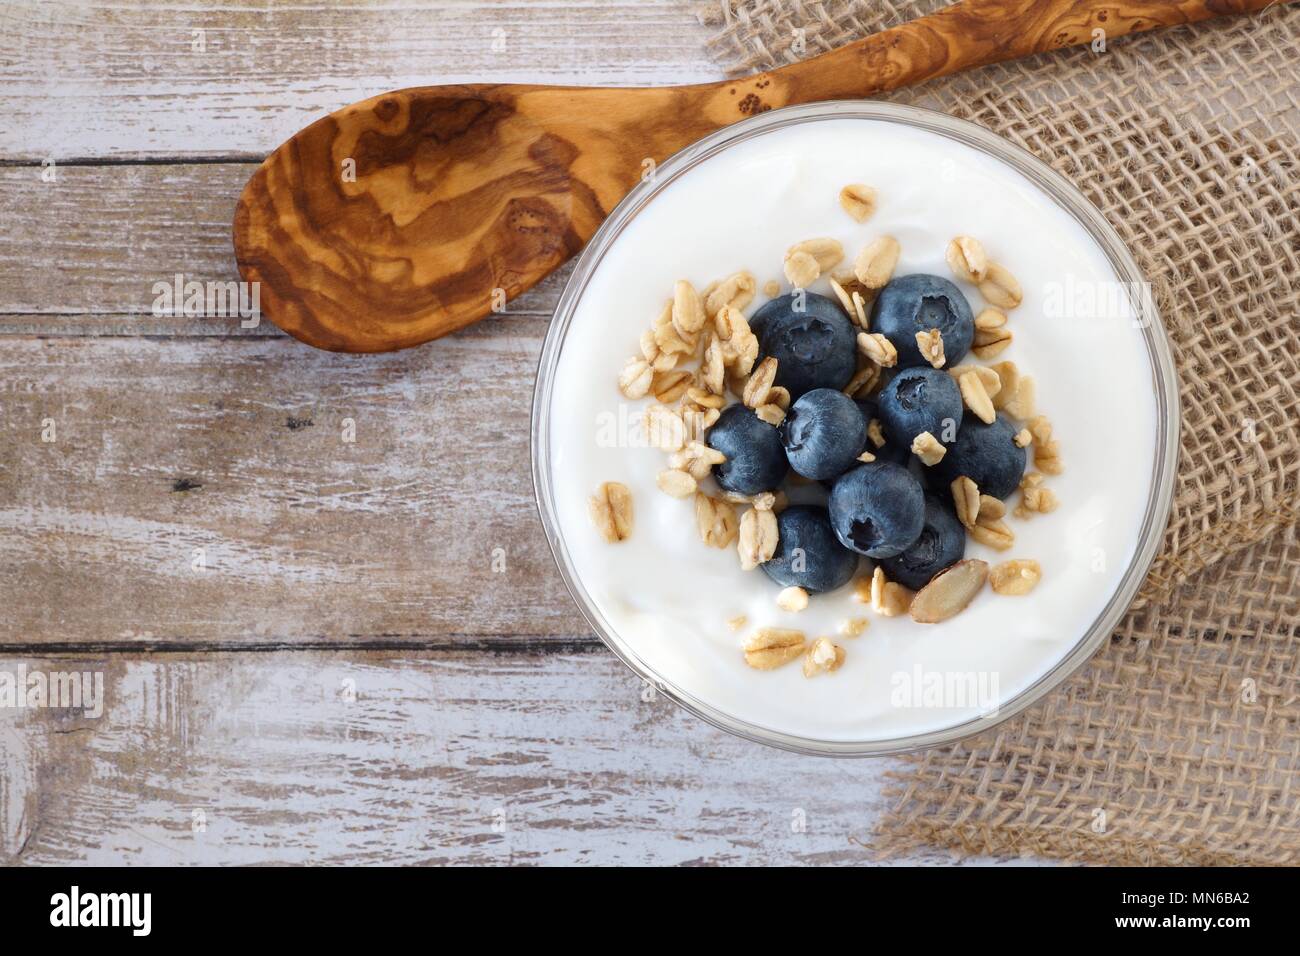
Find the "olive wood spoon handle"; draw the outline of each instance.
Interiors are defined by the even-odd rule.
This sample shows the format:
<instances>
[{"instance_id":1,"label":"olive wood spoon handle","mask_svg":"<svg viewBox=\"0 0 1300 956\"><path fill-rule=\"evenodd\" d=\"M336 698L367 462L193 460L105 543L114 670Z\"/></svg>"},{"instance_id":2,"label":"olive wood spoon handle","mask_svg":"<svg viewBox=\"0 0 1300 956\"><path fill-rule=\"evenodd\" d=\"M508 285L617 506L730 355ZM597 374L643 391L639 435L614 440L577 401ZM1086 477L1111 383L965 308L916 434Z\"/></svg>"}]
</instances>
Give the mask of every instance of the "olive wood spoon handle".
<instances>
[{"instance_id":1,"label":"olive wood spoon handle","mask_svg":"<svg viewBox=\"0 0 1300 956\"><path fill-rule=\"evenodd\" d=\"M1108 39L1155 28L1262 10L1277 0L964 0L931 15L896 26L816 58L742 79L680 87L602 88L478 84L410 88L377 96L334 112L295 134L260 165L241 194L234 222L234 244L240 274L258 284L262 313L282 329L310 345L335 351L378 352L415 346L473 323L522 293L578 251L642 174L647 159L660 162L703 136L757 112L817 100L858 98L961 70L1088 42L1102 29Z\"/></svg>"}]
</instances>

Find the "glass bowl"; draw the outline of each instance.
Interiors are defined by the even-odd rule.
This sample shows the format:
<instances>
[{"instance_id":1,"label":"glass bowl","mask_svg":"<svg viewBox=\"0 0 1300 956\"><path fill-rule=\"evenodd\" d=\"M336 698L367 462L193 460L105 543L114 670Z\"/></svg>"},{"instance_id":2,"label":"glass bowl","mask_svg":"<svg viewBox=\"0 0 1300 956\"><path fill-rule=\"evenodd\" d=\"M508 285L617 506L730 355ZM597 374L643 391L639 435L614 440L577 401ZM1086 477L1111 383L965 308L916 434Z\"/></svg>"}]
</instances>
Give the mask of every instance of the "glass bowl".
<instances>
[{"instance_id":1,"label":"glass bowl","mask_svg":"<svg viewBox=\"0 0 1300 956\"><path fill-rule=\"evenodd\" d=\"M569 591L597 635L635 673L685 709L716 726L750 740L801 753L840 756L862 756L923 750L977 734L1018 714L1061 683L1096 651L1132 602L1159 547L1171 507L1179 434L1178 393L1174 366L1163 327L1138 267L1112 227L1072 184L1029 153L974 124L931 111L882 102L854 101L812 104L762 113L712 134L660 164L653 177L639 184L614 210L583 251L564 290L542 349L532 412L533 477L540 514L552 552ZM793 734L737 718L655 672L606 619L579 577L557 517L556 486L552 469L552 410L557 368L578 304L603 259L625 229L666 187L691 170L737 144L791 126L843 118L886 121L930 132L984 153L1015 170L1082 227L1096 243L1123 289L1142 290L1126 303L1142 333L1156 414L1154 455L1146 504L1136 546L1114 591L1081 637L1047 672L985 714L928 732L871 740L820 739Z\"/></svg>"}]
</instances>

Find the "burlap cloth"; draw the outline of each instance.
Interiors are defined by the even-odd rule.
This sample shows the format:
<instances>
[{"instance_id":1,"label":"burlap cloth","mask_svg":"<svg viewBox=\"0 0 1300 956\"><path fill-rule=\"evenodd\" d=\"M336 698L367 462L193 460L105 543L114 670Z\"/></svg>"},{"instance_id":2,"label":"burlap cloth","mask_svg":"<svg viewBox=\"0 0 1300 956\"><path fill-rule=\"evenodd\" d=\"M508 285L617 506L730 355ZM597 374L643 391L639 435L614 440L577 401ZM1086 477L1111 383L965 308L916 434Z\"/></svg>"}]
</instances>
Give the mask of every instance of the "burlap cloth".
<instances>
[{"instance_id":1,"label":"burlap cloth","mask_svg":"<svg viewBox=\"0 0 1300 956\"><path fill-rule=\"evenodd\" d=\"M1155 287L1180 372L1183 436L1173 518L1139 602L1097 656L1060 689L1025 714L976 739L916 757L893 791L896 804L870 842L885 853L928 842L975 853L1031 854L1107 863L1296 863L1300 861L1300 547L1296 540L1300 399L1300 135L1300 8L1278 6L1257 17L1224 20L1113 41L1103 54L1080 48L960 74L886 97L972 120L1023 146L1070 179L1105 213ZM718 28L709 50L734 73L778 66L939 8L943 0L722 0L703 8L702 19Z\"/></svg>"}]
</instances>

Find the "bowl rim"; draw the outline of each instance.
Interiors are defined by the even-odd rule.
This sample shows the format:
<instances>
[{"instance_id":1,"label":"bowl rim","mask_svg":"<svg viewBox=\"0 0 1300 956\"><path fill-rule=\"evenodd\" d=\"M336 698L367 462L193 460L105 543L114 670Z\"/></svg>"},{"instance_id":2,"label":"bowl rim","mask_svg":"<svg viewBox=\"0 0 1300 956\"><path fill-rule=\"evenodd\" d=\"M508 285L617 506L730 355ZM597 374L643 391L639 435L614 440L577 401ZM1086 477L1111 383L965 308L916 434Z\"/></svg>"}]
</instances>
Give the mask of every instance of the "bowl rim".
<instances>
[{"instance_id":1,"label":"bowl rim","mask_svg":"<svg viewBox=\"0 0 1300 956\"><path fill-rule=\"evenodd\" d=\"M814 103L769 111L717 130L658 164L654 178L638 183L611 212L582 251L560 297L541 349L531 415L531 458L535 498L547 541L568 591L596 635L633 672L679 706L716 727L755 742L806 755L856 757L911 753L963 740L1010 720L1064 682L1096 652L1133 602L1161 544L1172 507L1181 422L1177 376L1168 337L1147 282L1122 239L1097 208L1073 184L1027 150L974 123L932 110L886 102L852 100ZM574 570L556 519L551 474L549 412L560 353L582 293L614 241L635 215L671 182L700 163L738 143L793 125L843 118L893 122L935 133L991 155L1025 176L1083 227L1100 247L1121 283L1144 291L1132 305L1142 326L1157 407L1157 429L1150 490L1135 552L1117 588L1075 645L1050 669L994 711L942 729L895 738L859 741L829 740L793 735L734 717L659 677L624 643L587 594Z\"/></svg>"}]
</instances>

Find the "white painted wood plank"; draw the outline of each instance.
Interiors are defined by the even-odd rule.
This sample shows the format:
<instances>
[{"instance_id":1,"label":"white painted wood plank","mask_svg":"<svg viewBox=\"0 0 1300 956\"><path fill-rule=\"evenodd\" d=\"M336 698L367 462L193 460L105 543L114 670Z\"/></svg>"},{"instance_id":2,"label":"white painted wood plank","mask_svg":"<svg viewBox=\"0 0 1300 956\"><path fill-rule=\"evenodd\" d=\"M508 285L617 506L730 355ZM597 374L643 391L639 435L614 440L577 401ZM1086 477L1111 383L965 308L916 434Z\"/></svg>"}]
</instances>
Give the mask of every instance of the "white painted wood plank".
<instances>
[{"instance_id":1,"label":"white painted wood plank","mask_svg":"<svg viewBox=\"0 0 1300 956\"><path fill-rule=\"evenodd\" d=\"M376 653L350 660L334 654L195 655L44 660L0 658L0 670L106 670L106 711L97 721L68 712L0 710L0 739L25 756L0 768L0 820L5 824L0 859L23 864L367 863L660 864L861 864L871 859L862 847L884 804L881 777L894 761L839 761L785 754L715 731L661 697L645 700L638 681L605 651L573 655L435 655L417 659ZM937 850L922 859L949 863L955 858Z\"/></svg>"},{"instance_id":2,"label":"white painted wood plank","mask_svg":"<svg viewBox=\"0 0 1300 956\"><path fill-rule=\"evenodd\" d=\"M254 330L243 329L237 320L154 316L155 282L172 283L178 273L186 280L224 282L238 279L230 236L235 204L254 167L253 163L164 165L68 166L55 169L53 182L43 181L40 167L0 167L0 194L4 212L0 240L0 331L52 335L79 334L280 335L269 322ZM549 319L571 267L567 266L507 306L507 314Z\"/></svg>"},{"instance_id":3,"label":"white painted wood plank","mask_svg":"<svg viewBox=\"0 0 1300 956\"><path fill-rule=\"evenodd\" d=\"M283 338L0 338L0 524L0 643L308 643L378 640L424 644L507 635L513 640L584 635L586 627L561 584L537 517L529 468L530 404L542 323L498 318L419 349L377 357L324 353Z\"/></svg>"},{"instance_id":4,"label":"white painted wood plank","mask_svg":"<svg viewBox=\"0 0 1300 956\"><path fill-rule=\"evenodd\" d=\"M7 122L0 126L0 158L38 163L47 157L261 156L317 117L360 99L400 87L465 82L532 82L592 85L646 85L696 82L722 78L702 50L710 30L699 23L691 0L539 3L522 0L234 0L201 4L168 2L88 0L74 4L52 0L10 0L0 7L0 89Z\"/></svg>"}]
</instances>

